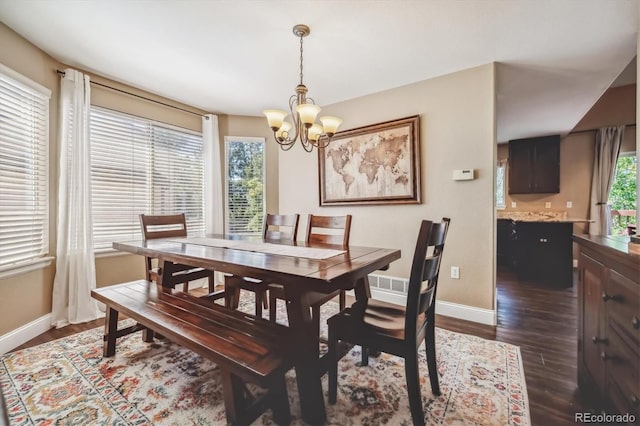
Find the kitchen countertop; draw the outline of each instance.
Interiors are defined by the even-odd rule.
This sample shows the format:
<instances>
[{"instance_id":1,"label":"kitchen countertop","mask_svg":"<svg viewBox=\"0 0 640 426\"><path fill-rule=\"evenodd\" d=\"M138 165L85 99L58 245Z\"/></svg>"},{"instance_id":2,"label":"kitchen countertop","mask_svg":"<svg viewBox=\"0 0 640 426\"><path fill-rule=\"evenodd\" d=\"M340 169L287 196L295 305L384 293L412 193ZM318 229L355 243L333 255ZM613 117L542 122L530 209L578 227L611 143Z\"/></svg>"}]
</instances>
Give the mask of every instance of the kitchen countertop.
<instances>
[{"instance_id":1,"label":"kitchen countertop","mask_svg":"<svg viewBox=\"0 0 640 426\"><path fill-rule=\"evenodd\" d=\"M527 222L543 222L566 223L587 223L592 222L591 220L578 218L569 218L566 211L535 212L533 211L498 211L497 218L500 219L509 219L514 221Z\"/></svg>"}]
</instances>

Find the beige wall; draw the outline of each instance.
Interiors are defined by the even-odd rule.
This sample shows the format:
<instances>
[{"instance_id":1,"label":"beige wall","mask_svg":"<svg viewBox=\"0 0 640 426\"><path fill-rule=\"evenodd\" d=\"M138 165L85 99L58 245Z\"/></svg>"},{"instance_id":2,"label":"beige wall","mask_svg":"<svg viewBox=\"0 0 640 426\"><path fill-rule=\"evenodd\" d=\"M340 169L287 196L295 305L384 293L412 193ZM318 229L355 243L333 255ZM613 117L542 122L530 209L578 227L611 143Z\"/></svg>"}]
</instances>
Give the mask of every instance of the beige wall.
<instances>
[{"instance_id":1,"label":"beige wall","mask_svg":"<svg viewBox=\"0 0 640 426\"><path fill-rule=\"evenodd\" d=\"M52 90L50 105L50 178L49 182L51 199L50 210L50 253L55 256L56 242L56 233L58 161L57 132L59 92L59 78L56 74L56 69L63 70L66 66L56 61L0 22L0 62ZM51 309L51 297L55 267L55 259L50 267L0 280L0 336L49 313ZM201 117L101 87L92 84L92 104L201 132ZM96 260L96 278L98 287L144 277L144 260L137 255L119 255L99 256ZM262 118L219 115L220 141L224 141L225 135L269 138L269 131ZM278 206L278 149L267 142L267 183L266 187L267 209L276 213ZM91 80L201 114L205 111L112 81L90 72Z\"/></svg>"},{"instance_id":2,"label":"beige wall","mask_svg":"<svg viewBox=\"0 0 640 426\"><path fill-rule=\"evenodd\" d=\"M419 223L423 219L439 220L443 216L451 217L452 222L443 261L439 293L440 300L494 310L494 183L495 145L494 64L483 66L397 88L326 107L322 112L344 118L342 130L413 115L420 114L420 125L423 202L417 205L330 207L319 207L317 154L304 152L298 145L286 152L281 152L279 162L281 170L279 190L281 213L298 212L303 215L300 226L300 237L306 227L306 213L340 215L349 213L353 215L351 242L355 245L375 246L402 249L402 258L391 265L387 275L408 278ZM451 180L452 170L461 168L474 168L478 178L472 181L458 182ZM448 272L452 264L460 267L460 280L451 280Z\"/></svg>"},{"instance_id":3,"label":"beige wall","mask_svg":"<svg viewBox=\"0 0 640 426\"><path fill-rule=\"evenodd\" d=\"M606 126L628 124L635 123L636 105L636 85L628 85L607 90L569 135L561 139L560 150L560 194L520 194L506 195L506 211L566 211L569 217L589 219L590 191L594 157L595 131L584 131ZM621 152L631 152L636 150L636 132L634 127L627 126ZM500 144L498 148L498 159L508 159L508 144ZM575 224L574 233L588 233L588 226L584 224ZM566 201L572 201L572 208L566 208ZM545 207L546 201L551 203L550 210ZM511 207L511 202L516 202L516 208Z\"/></svg>"},{"instance_id":4,"label":"beige wall","mask_svg":"<svg viewBox=\"0 0 640 426\"><path fill-rule=\"evenodd\" d=\"M594 129L607 126L629 124L635 124L636 106L636 84L622 86L608 89L575 127L571 132L576 132ZM621 148L621 152L630 152L635 151L636 141L636 136L635 127L629 126L625 130L625 134ZM591 137L595 142L595 132L591 132Z\"/></svg>"}]
</instances>

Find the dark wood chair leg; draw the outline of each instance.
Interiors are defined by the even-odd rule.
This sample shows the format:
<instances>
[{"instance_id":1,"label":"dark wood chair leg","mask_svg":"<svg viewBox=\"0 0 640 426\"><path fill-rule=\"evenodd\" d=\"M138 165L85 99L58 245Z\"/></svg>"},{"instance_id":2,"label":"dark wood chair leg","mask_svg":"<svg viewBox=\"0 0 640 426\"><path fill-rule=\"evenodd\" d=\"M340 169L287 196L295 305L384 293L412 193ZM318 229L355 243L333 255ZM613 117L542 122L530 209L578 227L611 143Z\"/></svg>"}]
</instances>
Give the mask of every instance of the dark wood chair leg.
<instances>
[{"instance_id":1,"label":"dark wood chair leg","mask_svg":"<svg viewBox=\"0 0 640 426\"><path fill-rule=\"evenodd\" d=\"M435 331L433 325L429 324L426 333L425 340L425 344L426 356L431 386L433 394L437 396L441 395L439 384L439 380L437 368L436 354L435 337Z\"/></svg>"},{"instance_id":2,"label":"dark wood chair leg","mask_svg":"<svg viewBox=\"0 0 640 426\"><path fill-rule=\"evenodd\" d=\"M267 292L266 290L262 290L261 293L262 293L263 307L264 309L268 309L269 305L268 299Z\"/></svg>"},{"instance_id":3,"label":"dark wood chair leg","mask_svg":"<svg viewBox=\"0 0 640 426\"><path fill-rule=\"evenodd\" d=\"M225 301L225 307L232 309L237 309L239 304L240 292L240 288L235 286L236 285L230 284L228 280L225 284L225 291L224 295Z\"/></svg>"},{"instance_id":4,"label":"dark wood chair leg","mask_svg":"<svg viewBox=\"0 0 640 426\"><path fill-rule=\"evenodd\" d=\"M338 351L338 341L330 326L329 328L328 339L328 363L329 361L328 370L328 400L330 404L335 404L337 400L338 362L337 349Z\"/></svg>"},{"instance_id":5,"label":"dark wood chair leg","mask_svg":"<svg viewBox=\"0 0 640 426\"><path fill-rule=\"evenodd\" d=\"M314 326L316 334L316 336L320 337L320 305L314 305L316 306L312 306L312 321L314 322Z\"/></svg>"},{"instance_id":6,"label":"dark wood chair leg","mask_svg":"<svg viewBox=\"0 0 640 426\"><path fill-rule=\"evenodd\" d=\"M414 426L415 425L420 426L425 426L424 414L422 406L421 390L420 389L418 363L417 356L417 352L405 357L405 372L410 409Z\"/></svg>"},{"instance_id":7,"label":"dark wood chair leg","mask_svg":"<svg viewBox=\"0 0 640 426\"><path fill-rule=\"evenodd\" d=\"M215 278L213 274L208 277L208 288L209 294L211 294L215 292Z\"/></svg>"},{"instance_id":8,"label":"dark wood chair leg","mask_svg":"<svg viewBox=\"0 0 640 426\"><path fill-rule=\"evenodd\" d=\"M291 418L289 402L286 384L285 376L281 374L278 378L274 379L270 392L272 393L273 400L272 409L274 421L279 425L289 425L291 422Z\"/></svg>"},{"instance_id":9,"label":"dark wood chair leg","mask_svg":"<svg viewBox=\"0 0 640 426\"><path fill-rule=\"evenodd\" d=\"M189 291L189 282L184 282L183 285L183 291L184 293L188 293Z\"/></svg>"},{"instance_id":10,"label":"dark wood chair leg","mask_svg":"<svg viewBox=\"0 0 640 426\"><path fill-rule=\"evenodd\" d=\"M269 293L269 319L270 321L275 323L276 321L277 300L278 299L274 296L270 290Z\"/></svg>"},{"instance_id":11,"label":"dark wood chair leg","mask_svg":"<svg viewBox=\"0 0 640 426\"><path fill-rule=\"evenodd\" d=\"M360 366L368 366L369 364L369 350L367 347L363 346L361 346L361 361Z\"/></svg>"},{"instance_id":12,"label":"dark wood chair leg","mask_svg":"<svg viewBox=\"0 0 640 426\"><path fill-rule=\"evenodd\" d=\"M254 292L255 296L255 315L259 318L263 317L262 316L263 304L263 296L264 296L263 292L259 290Z\"/></svg>"},{"instance_id":13,"label":"dark wood chair leg","mask_svg":"<svg viewBox=\"0 0 640 426\"><path fill-rule=\"evenodd\" d=\"M345 290L341 290L339 296L339 307L340 311L344 310L346 306L346 292Z\"/></svg>"}]
</instances>

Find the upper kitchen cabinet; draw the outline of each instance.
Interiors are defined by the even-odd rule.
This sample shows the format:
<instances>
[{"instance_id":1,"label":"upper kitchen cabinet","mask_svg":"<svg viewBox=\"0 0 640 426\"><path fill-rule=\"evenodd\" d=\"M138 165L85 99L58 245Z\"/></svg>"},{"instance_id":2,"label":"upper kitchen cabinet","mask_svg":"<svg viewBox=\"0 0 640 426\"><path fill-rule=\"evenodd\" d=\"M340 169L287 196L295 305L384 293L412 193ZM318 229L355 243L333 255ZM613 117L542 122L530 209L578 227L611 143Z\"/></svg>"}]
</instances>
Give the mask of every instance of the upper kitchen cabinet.
<instances>
[{"instance_id":1,"label":"upper kitchen cabinet","mask_svg":"<svg viewBox=\"0 0 640 426\"><path fill-rule=\"evenodd\" d=\"M509 194L544 193L560 193L560 135L513 140L509 141Z\"/></svg>"}]
</instances>

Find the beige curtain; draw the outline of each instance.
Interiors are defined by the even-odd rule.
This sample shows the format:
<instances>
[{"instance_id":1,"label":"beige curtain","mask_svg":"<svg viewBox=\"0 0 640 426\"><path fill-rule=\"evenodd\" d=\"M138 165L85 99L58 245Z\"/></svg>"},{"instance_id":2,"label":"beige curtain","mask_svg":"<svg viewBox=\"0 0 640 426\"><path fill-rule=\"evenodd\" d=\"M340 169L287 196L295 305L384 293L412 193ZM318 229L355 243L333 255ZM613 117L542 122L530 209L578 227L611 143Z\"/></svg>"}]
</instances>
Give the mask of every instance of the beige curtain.
<instances>
[{"instance_id":1,"label":"beige curtain","mask_svg":"<svg viewBox=\"0 0 640 426\"><path fill-rule=\"evenodd\" d=\"M589 226L589 233L592 235L610 235L612 228L611 210L607 202L615 174L617 161L624 132L624 126L600 128L596 134L595 153L590 202L590 218L593 222Z\"/></svg>"}]
</instances>

